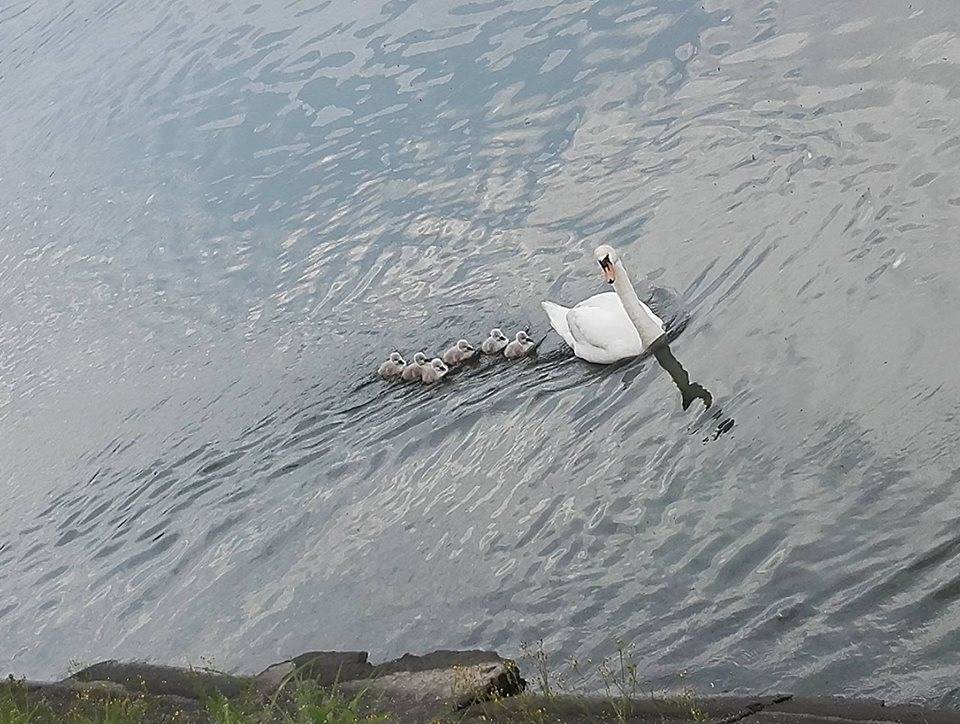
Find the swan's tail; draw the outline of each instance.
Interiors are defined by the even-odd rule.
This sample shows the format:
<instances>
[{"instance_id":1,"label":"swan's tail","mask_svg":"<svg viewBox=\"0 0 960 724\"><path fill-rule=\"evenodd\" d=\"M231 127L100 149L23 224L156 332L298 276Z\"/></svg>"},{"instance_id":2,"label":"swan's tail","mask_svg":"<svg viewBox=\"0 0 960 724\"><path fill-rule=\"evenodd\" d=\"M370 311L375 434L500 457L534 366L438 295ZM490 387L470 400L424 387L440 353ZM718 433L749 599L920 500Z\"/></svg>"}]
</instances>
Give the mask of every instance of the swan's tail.
<instances>
[{"instance_id":1,"label":"swan's tail","mask_svg":"<svg viewBox=\"0 0 960 724\"><path fill-rule=\"evenodd\" d=\"M549 301L542 301L541 305L546 313L553 328L564 340L571 348L574 346L574 341L569 328L566 317L570 309Z\"/></svg>"}]
</instances>

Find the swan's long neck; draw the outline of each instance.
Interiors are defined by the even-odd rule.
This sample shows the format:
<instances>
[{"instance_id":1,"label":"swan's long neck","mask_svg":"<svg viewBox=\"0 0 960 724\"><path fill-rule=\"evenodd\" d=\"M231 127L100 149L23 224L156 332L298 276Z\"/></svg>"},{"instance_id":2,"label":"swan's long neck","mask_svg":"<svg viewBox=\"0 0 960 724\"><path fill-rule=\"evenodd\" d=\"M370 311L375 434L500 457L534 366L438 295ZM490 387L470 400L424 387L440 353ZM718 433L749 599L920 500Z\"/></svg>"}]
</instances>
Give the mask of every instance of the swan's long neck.
<instances>
[{"instance_id":1,"label":"swan's long neck","mask_svg":"<svg viewBox=\"0 0 960 724\"><path fill-rule=\"evenodd\" d=\"M660 320L641 302L622 263L617 261L618 268L613 286L621 301L627 314L637 329L644 349L650 348L664 333Z\"/></svg>"}]
</instances>

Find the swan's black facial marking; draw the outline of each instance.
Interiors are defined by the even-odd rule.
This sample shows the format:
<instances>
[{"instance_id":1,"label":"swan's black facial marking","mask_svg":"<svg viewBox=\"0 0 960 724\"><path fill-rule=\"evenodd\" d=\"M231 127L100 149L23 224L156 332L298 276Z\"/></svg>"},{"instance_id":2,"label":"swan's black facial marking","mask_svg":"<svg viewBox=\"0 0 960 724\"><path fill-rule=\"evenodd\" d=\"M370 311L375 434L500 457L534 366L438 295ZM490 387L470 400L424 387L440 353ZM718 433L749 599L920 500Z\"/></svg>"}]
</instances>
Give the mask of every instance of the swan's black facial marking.
<instances>
[{"instance_id":1,"label":"swan's black facial marking","mask_svg":"<svg viewBox=\"0 0 960 724\"><path fill-rule=\"evenodd\" d=\"M598 261L603 273L604 279L608 284L614 284L616 276L615 268L608 253L608 255Z\"/></svg>"}]
</instances>

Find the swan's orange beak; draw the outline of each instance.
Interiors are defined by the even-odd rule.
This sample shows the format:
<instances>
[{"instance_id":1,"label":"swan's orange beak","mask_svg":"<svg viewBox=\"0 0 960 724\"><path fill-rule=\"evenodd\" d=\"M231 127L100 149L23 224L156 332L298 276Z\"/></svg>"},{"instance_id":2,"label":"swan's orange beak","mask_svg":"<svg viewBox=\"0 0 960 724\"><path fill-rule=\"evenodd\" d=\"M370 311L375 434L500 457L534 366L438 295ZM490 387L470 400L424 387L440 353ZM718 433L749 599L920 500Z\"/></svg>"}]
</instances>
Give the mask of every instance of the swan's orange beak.
<instances>
[{"instance_id":1,"label":"swan's orange beak","mask_svg":"<svg viewBox=\"0 0 960 724\"><path fill-rule=\"evenodd\" d=\"M608 256L599 261L602 271L604 279L608 284L613 284L616 279L616 270L614 265Z\"/></svg>"}]
</instances>

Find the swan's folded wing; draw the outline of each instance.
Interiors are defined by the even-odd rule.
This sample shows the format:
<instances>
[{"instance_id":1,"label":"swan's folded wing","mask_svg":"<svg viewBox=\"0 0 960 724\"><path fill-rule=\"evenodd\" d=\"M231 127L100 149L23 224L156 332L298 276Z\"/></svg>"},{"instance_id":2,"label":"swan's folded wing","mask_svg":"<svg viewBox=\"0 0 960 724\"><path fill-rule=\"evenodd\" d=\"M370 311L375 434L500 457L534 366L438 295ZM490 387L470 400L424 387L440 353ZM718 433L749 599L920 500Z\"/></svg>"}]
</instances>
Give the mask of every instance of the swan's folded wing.
<instances>
[{"instance_id":1,"label":"swan's folded wing","mask_svg":"<svg viewBox=\"0 0 960 724\"><path fill-rule=\"evenodd\" d=\"M614 292L607 292L594 295L576 304L573 308L592 307L597 307L612 310L623 310L623 306L618 295Z\"/></svg>"},{"instance_id":2,"label":"swan's folded wing","mask_svg":"<svg viewBox=\"0 0 960 724\"><path fill-rule=\"evenodd\" d=\"M577 306L568 312L566 320L575 343L574 347L577 354L585 359L600 363L608 363L621 359L638 355L642 352L642 344L637 330L617 300L617 307L606 303L596 306Z\"/></svg>"}]
</instances>

